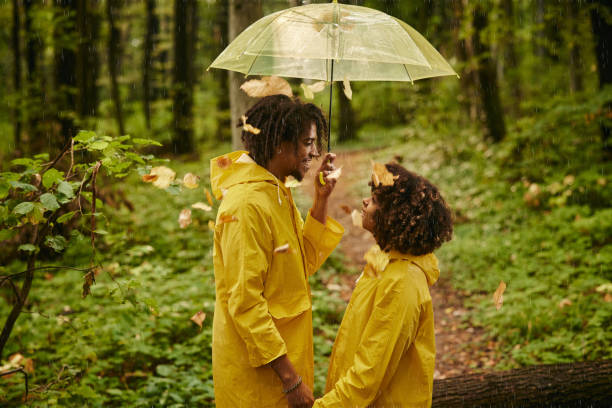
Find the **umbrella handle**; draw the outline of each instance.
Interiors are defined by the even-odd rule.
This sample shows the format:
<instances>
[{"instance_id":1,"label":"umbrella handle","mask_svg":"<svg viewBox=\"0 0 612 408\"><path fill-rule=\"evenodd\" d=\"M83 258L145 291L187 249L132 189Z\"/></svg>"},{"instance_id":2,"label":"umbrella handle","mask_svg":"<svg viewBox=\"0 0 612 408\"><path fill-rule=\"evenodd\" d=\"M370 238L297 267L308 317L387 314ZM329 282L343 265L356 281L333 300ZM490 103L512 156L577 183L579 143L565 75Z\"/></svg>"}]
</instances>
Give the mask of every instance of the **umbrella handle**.
<instances>
[{"instance_id":1,"label":"umbrella handle","mask_svg":"<svg viewBox=\"0 0 612 408\"><path fill-rule=\"evenodd\" d=\"M328 121L328 152L330 152L331 134L331 122L332 114L333 80L333 73L334 61L332 58L331 63L331 68L330 83L329 100Z\"/></svg>"}]
</instances>

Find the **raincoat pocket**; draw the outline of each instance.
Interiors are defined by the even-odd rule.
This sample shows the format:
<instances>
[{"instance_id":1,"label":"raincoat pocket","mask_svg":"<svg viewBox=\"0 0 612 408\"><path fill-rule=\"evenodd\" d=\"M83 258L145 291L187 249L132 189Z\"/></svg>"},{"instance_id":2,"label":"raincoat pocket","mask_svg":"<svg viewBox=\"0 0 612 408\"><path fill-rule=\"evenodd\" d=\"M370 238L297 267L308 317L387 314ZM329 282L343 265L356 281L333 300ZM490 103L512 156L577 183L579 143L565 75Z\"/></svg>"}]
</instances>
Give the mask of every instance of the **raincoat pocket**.
<instances>
[{"instance_id":1,"label":"raincoat pocket","mask_svg":"<svg viewBox=\"0 0 612 408\"><path fill-rule=\"evenodd\" d=\"M311 303L308 294L306 293L302 296L296 296L291 298L269 299L268 302L269 311L272 317L278 320L298 316L311 308Z\"/></svg>"}]
</instances>

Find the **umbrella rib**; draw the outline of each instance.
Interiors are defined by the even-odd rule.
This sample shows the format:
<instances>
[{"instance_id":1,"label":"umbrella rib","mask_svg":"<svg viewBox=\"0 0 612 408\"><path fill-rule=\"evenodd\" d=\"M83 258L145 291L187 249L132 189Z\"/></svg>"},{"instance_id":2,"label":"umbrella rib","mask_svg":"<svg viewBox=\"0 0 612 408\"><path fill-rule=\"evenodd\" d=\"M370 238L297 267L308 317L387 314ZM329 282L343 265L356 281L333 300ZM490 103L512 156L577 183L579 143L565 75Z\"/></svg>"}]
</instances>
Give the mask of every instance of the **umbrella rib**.
<instances>
[{"instance_id":1,"label":"umbrella rib","mask_svg":"<svg viewBox=\"0 0 612 408\"><path fill-rule=\"evenodd\" d=\"M270 38L264 42L264 43L251 63L245 75L246 76L248 76L252 67L257 59L261 56L261 53L263 49L267 44L272 36L270 36ZM254 42L262 35L264 31L274 23L277 19L283 15L283 13L279 13L279 15L270 21L268 25L258 33L256 37L252 40ZM246 48L242 53L243 56L246 52ZM280 27L276 29L277 32Z\"/></svg>"},{"instance_id":2,"label":"umbrella rib","mask_svg":"<svg viewBox=\"0 0 612 408\"><path fill-rule=\"evenodd\" d=\"M427 65L430 70L432 69L431 65L427 59L423 54L421 50L414 39L412 37L408 31L404 28L400 22L401 21L394 17L392 17L392 21L397 25L405 32L414 44L415 47L423 59L427 64ZM403 23L407 25L409 24L405 23Z\"/></svg>"}]
</instances>

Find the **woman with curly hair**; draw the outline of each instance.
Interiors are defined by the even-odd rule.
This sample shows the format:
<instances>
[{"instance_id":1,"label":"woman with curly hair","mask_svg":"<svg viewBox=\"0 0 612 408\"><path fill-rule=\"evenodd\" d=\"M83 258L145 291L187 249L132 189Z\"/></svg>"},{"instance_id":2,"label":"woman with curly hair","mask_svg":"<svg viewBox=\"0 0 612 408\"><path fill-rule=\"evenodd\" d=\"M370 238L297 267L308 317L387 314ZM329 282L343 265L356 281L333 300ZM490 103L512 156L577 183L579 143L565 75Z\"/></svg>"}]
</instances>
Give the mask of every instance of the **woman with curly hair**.
<instances>
[{"instance_id":1,"label":"woman with curly hair","mask_svg":"<svg viewBox=\"0 0 612 408\"><path fill-rule=\"evenodd\" d=\"M363 228L371 232L378 243L364 255L367 263L349 302L334 345L327 379L326 394L315 402L315 407L431 407L435 349L433 310L429 287L435 283L439 275L437 260L433 251L452 238L452 222L450 210L436 187L424 178L409 171L398 164L385 164L386 182L381 182L379 177L374 175L371 184L372 196L363 200Z\"/></svg>"}]
</instances>

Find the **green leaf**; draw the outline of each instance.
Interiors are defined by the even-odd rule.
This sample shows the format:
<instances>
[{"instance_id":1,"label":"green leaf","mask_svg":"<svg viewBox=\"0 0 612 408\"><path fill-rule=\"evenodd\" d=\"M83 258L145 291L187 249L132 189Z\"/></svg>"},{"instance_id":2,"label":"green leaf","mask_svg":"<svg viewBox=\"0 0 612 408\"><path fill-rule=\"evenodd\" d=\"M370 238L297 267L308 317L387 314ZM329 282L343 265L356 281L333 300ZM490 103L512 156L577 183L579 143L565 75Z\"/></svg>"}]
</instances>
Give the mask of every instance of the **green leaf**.
<instances>
[{"instance_id":1,"label":"green leaf","mask_svg":"<svg viewBox=\"0 0 612 408\"><path fill-rule=\"evenodd\" d=\"M45 245L51 248L55 251L57 252L61 252L66 247L67 243L66 239L63 236L60 235L56 236L47 236L45 240Z\"/></svg>"},{"instance_id":2,"label":"green leaf","mask_svg":"<svg viewBox=\"0 0 612 408\"><path fill-rule=\"evenodd\" d=\"M88 145L88 149L91 150L104 150L107 146L108 148L109 143L105 141L99 140Z\"/></svg>"},{"instance_id":3,"label":"green leaf","mask_svg":"<svg viewBox=\"0 0 612 408\"><path fill-rule=\"evenodd\" d=\"M102 235L107 235L108 233L108 231L100 229L96 229L94 232L97 234Z\"/></svg>"},{"instance_id":4,"label":"green leaf","mask_svg":"<svg viewBox=\"0 0 612 408\"><path fill-rule=\"evenodd\" d=\"M73 217L76 213L76 211L71 211L69 212L64 214L57 218L56 222L61 224L73 218Z\"/></svg>"},{"instance_id":5,"label":"green leaf","mask_svg":"<svg viewBox=\"0 0 612 408\"><path fill-rule=\"evenodd\" d=\"M135 138L131 141L135 144L144 145L148 145L163 146L162 144L154 140L148 139L139 138Z\"/></svg>"},{"instance_id":6,"label":"green leaf","mask_svg":"<svg viewBox=\"0 0 612 408\"><path fill-rule=\"evenodd\" d=\"M12 180L13 181L9 181L10 185L14 188L16 189L20 189L25 191L32 192L37 191L36 187L30 184Z\"/></svg>"},{"instance_id":7,"label":"green leaf","mask_svg":"<svg viewBox=\"0 0 612 408\"><path fill-rule=\"evenodd\" d=\"M68 182L64 181L60 181L59 185L58 186L58 192L62 194L67 198L71 198L74 197L74 193L72 187Z\"/></svg>"},{"instance_id":8,"label":"green leaf","mask_svg":"<svg viewBox=\"0 0 612 408\"><path fill-rule=\"evenodd\" d=\"M48 188L52 187L55 183L60 181L63 179L64 173L54 168L51 168L44 173L42 179L42 183L44 187L48 189Z\"/></svg>"},{"instance_id":9,"label":"green leaf","mask_svg":"<svg viewBox=\"0 0 612 408\"><path fill-rule=\"evenodd\" d=\"M75 142L79 142L86 143L90 141L96 137L96 136L95 132L91 131L82 130L73 138Z\"/></svg>"},{"instance_id":10,"label":"green leaf","mask_svg":"<svg viewBox=\"0 0 612 408\"><path fill-rule=\"evenodd\" d=\"M35 161L31 159L27 158L18 158L11 161L11 165L16 166L22 165L23 166L30 167L34 165L35 163Z\"/></svg>"},{"instance_id":11,"label":"green leaf","mask_svg":"<svg viewBox=\"0 0 612 408\"><path fill-rule=\"evenodd\" d=\"M48 210L52 211L57 209L61 207L60 206L56 198L53 194L49 193L46 193L42 195L41 194L40 201L45 208L47 210Z\"/></svg>"},{"instance_id":12,"label":"green leaf","mask_svg":"<svg viewBox=\"0 0 612 408\"><path fill-rule=\"evenodd\" d=\"M38 252L39 250L40 249L36 246L31 244L23 244L18 247L19 252L20 251L29 252Z\"/></svg>"},{"instance_id":13,"label":"green leaf","mask_svg":"<svg viewBox=\"0 0 612 408\"><path fill-rule=\"evenodd\" d=\"M30 202L23 202L14 207L13 211L14 213L24 215L30 213L34 208L34 203Z\"/></svg>"},{"instance_id":14,"label":"green leaf","mask_svg":"<svg viewBox=\"0 0 612 408\"><path fill-rule=\"evenodd\" d=\"M17 232L16 230L8 229L3 229L1 230L0 231L0 241L3 241L8 240L15 236Z\"/></svg>"},{"instance_id":15,"label":"green leaf","mask_svg":"<svg viewBox=\"0 0 612 408\"><path fill-rule=\"evenodd\" d=\"M7 182L3 180L0 180L0 199L3 199L7 197L10 189L10 184Z\"/></svg>"}]
</instances>

